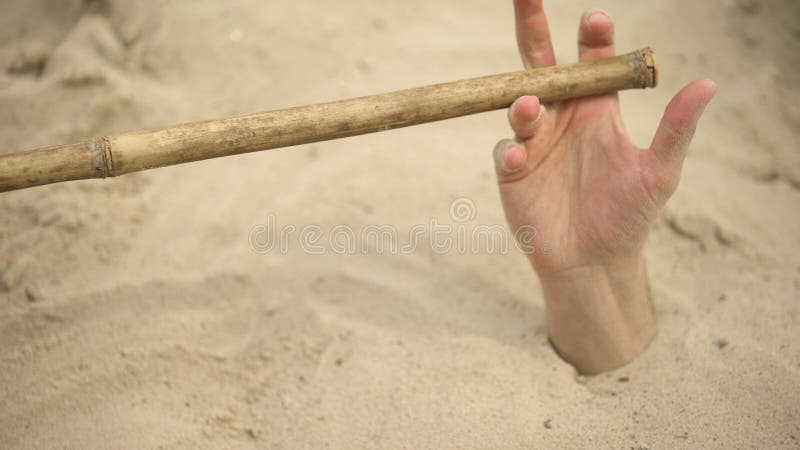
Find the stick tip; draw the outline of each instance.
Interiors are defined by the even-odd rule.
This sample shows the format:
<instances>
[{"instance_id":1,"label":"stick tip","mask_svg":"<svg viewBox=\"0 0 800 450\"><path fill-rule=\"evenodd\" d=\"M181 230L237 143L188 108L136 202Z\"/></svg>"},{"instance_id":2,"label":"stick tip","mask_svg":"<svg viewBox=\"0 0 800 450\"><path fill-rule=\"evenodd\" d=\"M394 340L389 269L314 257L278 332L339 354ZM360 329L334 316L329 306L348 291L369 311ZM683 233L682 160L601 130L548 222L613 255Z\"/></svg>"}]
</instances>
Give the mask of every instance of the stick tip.
<instances>
[{"instance_id":1,"label":"stick tip","mask_svg":"<svg viewBox=\"0 0 800 450\"><path fill-rule=\"evenodd\" d=\"M655 56L653 51L649 46L641 50L641 54L644 61L646 71L645 84L645 88L649 87L652 88L656 87L658 83L658 71L656 63Z\"/></svg>"}]
</instances>

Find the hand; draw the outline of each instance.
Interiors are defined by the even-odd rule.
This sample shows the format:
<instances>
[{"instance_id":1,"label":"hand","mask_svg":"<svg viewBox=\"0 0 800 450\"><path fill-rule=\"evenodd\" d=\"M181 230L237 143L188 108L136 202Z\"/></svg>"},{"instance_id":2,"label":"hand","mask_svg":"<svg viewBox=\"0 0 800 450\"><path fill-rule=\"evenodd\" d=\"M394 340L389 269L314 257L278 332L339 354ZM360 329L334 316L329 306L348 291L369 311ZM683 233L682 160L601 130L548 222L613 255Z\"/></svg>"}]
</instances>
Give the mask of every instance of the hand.
<instances>
[{"instance_id":1,"label":"hand","mask_svg":"<svg viewBox=\"0 0 800 450\"><path fill-rule=\"evenodd\" d=\"M646 237L660 210L677 187L683 161L700 115L715 93L715 85L710 80L696 80L683 89L669 103L649 149L638 149L630 141L621 119L617 94L611 94L541 105L536 97L521 97L509 108L509 121L517 139L499 141L494 153L502 202L512 231L532 226L537 230L535 242L548 244L550 252L534 251L529 257L541 280L548 310L548 329L552 343L563 357L585 373L595 373L625 364L641 352L656 335L643 260L643 249ZM555 61L548 27L541 0L514 0L518 46L526 69L554 65ZM607 14L599 10L590 10L581 17L578 35L579 61L603 59L614 55L614 23Z\"/></svg>"}]
</instances>

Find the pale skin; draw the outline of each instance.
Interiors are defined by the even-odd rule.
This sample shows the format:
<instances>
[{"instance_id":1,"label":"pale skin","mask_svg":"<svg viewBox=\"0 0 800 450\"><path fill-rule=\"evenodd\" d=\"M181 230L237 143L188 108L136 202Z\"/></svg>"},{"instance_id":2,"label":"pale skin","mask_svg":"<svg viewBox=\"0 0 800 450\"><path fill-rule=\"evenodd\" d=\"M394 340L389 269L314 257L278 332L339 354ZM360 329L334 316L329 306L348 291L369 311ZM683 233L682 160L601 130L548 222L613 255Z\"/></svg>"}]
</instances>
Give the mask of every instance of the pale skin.
<instances>
[{"instance_id":1,"label":"pale skin","mask_svg":"<svg viewBox=\"0 0 800 450\"><path fill-rule=\"evenodd\" d=\"M519 97L509 109L509 121L515 138L501 140L495 148L494 157L502 203L512 231L533 226L537 231L535 241L548 243L549 252L535 251L528 257L540 280L545 298L549 336L558 353L582 373L593 374L624 366L646 349L657 333L643 256L646 238L661 209L677 187L683 163L700 116L717 89L712 80L695 80L677 93L667 107L649 148L639 149L632 144L622 122L617 94L611 94L542 105L535 96ZM518 46L525 68L550 66L556 63L542 0L514 0ZM593 8L581 17L578 34L579 61L596 60L614 56L614 22L607 13Z\"/></svg>"}]
</instances>

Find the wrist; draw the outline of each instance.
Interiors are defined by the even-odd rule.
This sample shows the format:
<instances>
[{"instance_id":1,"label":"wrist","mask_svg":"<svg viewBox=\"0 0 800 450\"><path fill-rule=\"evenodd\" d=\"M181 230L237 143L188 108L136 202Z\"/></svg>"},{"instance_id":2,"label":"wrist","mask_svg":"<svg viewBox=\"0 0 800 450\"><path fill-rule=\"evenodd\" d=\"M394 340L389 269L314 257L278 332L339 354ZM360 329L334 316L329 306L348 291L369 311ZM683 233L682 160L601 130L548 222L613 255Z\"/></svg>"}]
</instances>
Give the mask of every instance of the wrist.
<instances>
[{"instance_id":1,"label":"wrist","mask_svg":"<svg viewBox=\"0 0 800 450\"><path fill-rule=\"evenodd\" d=\"M539 274L547 307L548 332L552 343L561 356L583 373L597 373L619 367L631 361L645 349L655 336L656 326L649 294L649 289L643 256L639 254L631 258L621 259L616 262L582 266L554 273Z\"/></svg>"}]
</instances>

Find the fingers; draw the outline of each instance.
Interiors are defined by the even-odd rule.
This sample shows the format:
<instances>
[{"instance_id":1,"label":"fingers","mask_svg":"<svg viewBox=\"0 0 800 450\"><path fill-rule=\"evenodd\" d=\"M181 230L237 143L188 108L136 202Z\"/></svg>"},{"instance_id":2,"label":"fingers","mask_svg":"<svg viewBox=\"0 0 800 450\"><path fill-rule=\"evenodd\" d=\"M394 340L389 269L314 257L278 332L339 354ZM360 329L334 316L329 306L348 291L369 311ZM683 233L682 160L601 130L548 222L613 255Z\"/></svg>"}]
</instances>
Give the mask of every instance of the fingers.
<instances>
[{"instance_id":1,"label":"fingers","mask_svg":"<svg viewBox=\"0 0 800 450\"><path fill-rule=\"evenodd\" d=\"M539 99L534 96L523 96L514 101L508 112L508 118L512 129L519 140L524 141L534 136L537 129L545 112L545 106L540 104Z\"/></svg>"},{"instance_id":2,"label":"fingers","mask_svg":"<svg viewBox=\"0 0 800 450\"><path fill-rule=\"evenodd\" d=\"M605 11L598 9L590 9L584 13L581 19L578 35L578 48L580 61L590 61L602 59L614 56L614 23L612 19Z\"/></svg>"},{"instance_id":3,"label":"fingers","mask_svg":"<svg viewBox=\"0 0 800 450\"><path fill-rule=\"evenodd\" d=\"M494 155L495 165L498 175L501 176L516 172L524 166L527 160L527 154L523 146L516 141L511 139L503 139L497 143L494 149Z\"/></svg>"},{"instance_id":4,"label":"fingers","mask_svg":"<svg viewBox=\"0 0 800 450\"><path fill-rule=\"evenodd\" d=\"M516 136L516 140L508 139L502 139L494 148L494 159L498 175L502 176L516 172L527 164L528 154L523 142L533 137L541 124L545 113L545 106L541 105L538 98L534 96L524 96L517 99L509 108L508 117L511 126Z\"/></svg>"},{"instance_id":5,"label":"fingers","mask_svg":"<svg viewBox=\"0 0 800 450\"><path fill-rule=\"evenodd\" d=\"M555 65L555 58L546 17L542 4L542 0L514 0L516 33L519 51L524 65L526 69Z\"/></svg>"},{"instance_id":6,"label":"fingers","mask_svg":"<svg viewBox=\"0 0 800 450\"><path fill-rule=\"evenodd\" d=\"M667 106L650 148L641 154L645 168L651 176L653 187L665 194L670 195L677 185L681 167L686 156L698 122L705 108L716 92L716 86L712 80L700 79L691 83L678 92Z\"/></svg>"}]
</instances>

